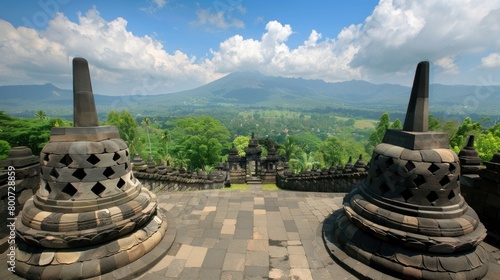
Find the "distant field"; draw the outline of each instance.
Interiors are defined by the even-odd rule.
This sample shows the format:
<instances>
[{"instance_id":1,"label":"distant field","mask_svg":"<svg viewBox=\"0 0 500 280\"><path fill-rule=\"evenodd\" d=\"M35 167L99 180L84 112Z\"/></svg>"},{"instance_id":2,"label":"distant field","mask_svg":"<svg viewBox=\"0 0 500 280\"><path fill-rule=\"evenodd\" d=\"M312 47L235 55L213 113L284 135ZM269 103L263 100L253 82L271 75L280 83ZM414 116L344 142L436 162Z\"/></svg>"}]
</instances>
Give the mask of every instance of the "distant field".
<instances>
[{"instance_id":1,"label":"distant field","mask_svg":"<svg viewBox=\"0 0 500 280\"><path fill-rule=\"evenodd\" d=\"M364 119L362 120L356 120L355 125L354 123L354 128L359 129L374 129L376 126L378 122L379 121L374 120Z\"/></svg>"}]
</instances>

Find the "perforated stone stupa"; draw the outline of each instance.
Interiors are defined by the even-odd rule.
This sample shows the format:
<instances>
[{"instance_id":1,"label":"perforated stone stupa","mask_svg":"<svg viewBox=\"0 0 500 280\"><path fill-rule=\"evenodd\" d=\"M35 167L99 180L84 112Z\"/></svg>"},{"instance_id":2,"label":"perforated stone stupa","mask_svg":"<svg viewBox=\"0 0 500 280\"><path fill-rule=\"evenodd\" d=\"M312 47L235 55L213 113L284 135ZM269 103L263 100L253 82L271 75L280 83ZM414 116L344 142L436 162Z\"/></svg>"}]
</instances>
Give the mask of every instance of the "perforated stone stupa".
<instances>
[{"instance_id":1,"label":"perforated stone stupa","mask_svg":"<svg viewBox=\"0 0 500 280\"><path fill-rule=\"evenodd\" d=\"M486 231L473 209L469 207L460 193L459 177L460 173L460 164L457 155L449 149L448 139L445 133L427 132L429 67L429 62L422 62L418 64L403 130L388 130L382 144L378 145L373 153L367 178L355 187L344 199L343 209L333 214L329 229L324 230L326 243L333 257L355 270L358 275L370 277L380 272L404 279L479 279L486 275L488 268L487 254L480 244L486 235ZM348 259L362 262L357 265Z\"/></svg>"},{"instance_id":2,"label":"perforated stone stupa","mask_svg":"<svg viewBox=\"0 0 500 280\"><path fill-rule=\"evenodd\" d=\"M120 137L117 128L112 126L98 126L98 122L87 61L82 58L74 58L73 64L74 108L74 127L52 129L49 143L44 146L40 155L41 175L39 189L35 195L27 201L16 223L18 249L16 251L16 274L27 279L82 279L106 275L99 279L117 279L127 275L131 277L142 272L159 259L159 255L150 255L151 251L160 243L167 229L167 223L157 205L157 197L142 186L132 173L129 150L126 143ZM127 270L121 270L119 274L114 274L118 268L127 266ZM133 262L140 258L143 263Z\"/></svg>"}]
</instances>

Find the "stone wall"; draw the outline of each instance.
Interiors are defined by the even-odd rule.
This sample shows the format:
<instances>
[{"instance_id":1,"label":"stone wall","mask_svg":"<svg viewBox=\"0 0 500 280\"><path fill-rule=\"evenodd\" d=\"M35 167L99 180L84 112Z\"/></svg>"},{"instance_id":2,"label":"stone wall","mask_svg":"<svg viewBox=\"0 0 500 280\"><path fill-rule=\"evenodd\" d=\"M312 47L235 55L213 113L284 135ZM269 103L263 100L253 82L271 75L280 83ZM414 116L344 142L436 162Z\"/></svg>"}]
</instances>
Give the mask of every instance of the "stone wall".
<instances>
[{"instance_id":1,"label":"stone wall","mask_svg":"<svg viewBox=\"0 0 500 280\"><path fill-rule=\"evenodd\" d=\"M34 195L39 186L39 178L40 166L37 159L32 154L31 150L25 147L14 147L9 155L14 154L17 152L26 153L26 155L21 154L20 158L13 158L11 157L6 160L0 162L0 165L6 169L0 171L0 252L6 251L7 245L6 241L8 237L7 218L11 217L9 207L9 200L14 201L15 203L15 217L23 207L26 201ZM14 179L15 184L14 188L9 188L9 180ZM16 168L9 175L8 168L10 166ZM11 191L15 188L15 192Z\"/></svg>"},{"instance_id":2,"label":"stone wall","mask_svg":"<svg viewBox=\"0 0 500 280\"><path fill-rule=\"evenodd\" d=\"M205 178L201 178L195 175L189 173L181 174L176 173L172 174L165 174L151 173L135 171L134 176L141 181L144 187L155 192L160 191L189 191L196 190L219 189L224 187L226 172L222 171L214 170L211 175Z\"/></svg>"},{"instance_id":3,"label":"stone wall","mask_svg":"<svg viewBox=\"0 0 500 280\"><path fill-rule=\"evenodd\" d=\"M300 191L329 192L340 192L345 193L350 191L354 185L367 177L367 172L361 171L363 172L354 172L350 173L334 174L322 172L322 173L317 172L313 173L312 172L300 174L291 174L281 173L276 176L276 185L281 189Z\"/></svg>"},{"instance_id":4,"label":"stone wall","mask_svg":"<svg viewBox=\"0 0 500 280\"><path fill-rule=\"evenodd\" d=\"M460 180L461 184L461 192L466 201L477 213L481 221L486 227L488 230L488 235L496 240L496 242L500 242L500 153L494 154L493 161L484 163L487 168L482 168L477 171L478 174L466 174L462 175Z\"/></svg>"}]
</instances>

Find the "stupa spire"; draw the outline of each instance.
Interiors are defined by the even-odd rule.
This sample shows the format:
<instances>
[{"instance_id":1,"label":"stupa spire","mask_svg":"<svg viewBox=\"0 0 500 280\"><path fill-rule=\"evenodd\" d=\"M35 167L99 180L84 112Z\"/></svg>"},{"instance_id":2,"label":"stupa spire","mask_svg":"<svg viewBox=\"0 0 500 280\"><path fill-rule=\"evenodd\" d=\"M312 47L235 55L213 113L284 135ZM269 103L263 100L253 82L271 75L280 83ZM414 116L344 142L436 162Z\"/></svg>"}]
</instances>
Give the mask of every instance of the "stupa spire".
<instances>
[{"instance_id":1,"label":"stupa spire","mask_svg":"<svg viewBox=\"0 0 500 280\"><path fill-rule=\"evenodd\" d=\"M98 119L92 88L88 63L84 58L77 57L73 59L73 89L74 111L74 127L91 127L98 126Z\"/></svg>"},{"instance_id":2,"label":"stupa spire","mask_svg":"<svg viewBox=\"0 0 500 280\"><path fill-rule=\"evenodd\" d=\"M429 88L429 61L422 61L417 66L410 98L404 123L403 130L407 131L422 132L428 132L428 116L429 108L428 110Z\"/></svg>"}]
</instances>

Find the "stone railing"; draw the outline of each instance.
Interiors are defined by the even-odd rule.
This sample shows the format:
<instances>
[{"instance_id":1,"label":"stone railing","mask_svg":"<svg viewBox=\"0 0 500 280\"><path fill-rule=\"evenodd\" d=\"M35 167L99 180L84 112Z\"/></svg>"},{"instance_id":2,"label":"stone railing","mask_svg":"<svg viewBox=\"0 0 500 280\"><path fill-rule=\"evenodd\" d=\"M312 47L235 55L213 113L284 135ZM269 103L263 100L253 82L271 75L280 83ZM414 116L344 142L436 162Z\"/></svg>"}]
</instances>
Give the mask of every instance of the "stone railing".
<instances>
[{"instance_id":1,"label":"stone railing","mask_svg":"<svg viewBox=\"0 0 500 280\"><path fill-rule=\"evenodd\" d=\"M141 181L144 187L155 192L160 191L188 191L197 190L218 189L223 188L227 178L227 172L223 170L213 170L209 176L205 172L195 173L188 172L183 169L179 170L168 167L161 166L160 168L156 167L138 168L134 171L134 176Z\"/></svg>"},{"instance_id":2,"label":"stone railing","mask_svg":"<svg viewBox=\"0 0 500 280\"><path fill-rule=\"evenodd\" d=\"M25 147L14 147L9 154L9 158L0 162L5 169L0 171L0 252L6 251L7 245L7 239L9 234L7 226L8 222L8 218L16 216L23 207L26 201L31 198L38 188L40 179L39 180L40 166L38 157L34 156L29 148ZM9 166L11 170L9 171Z\"/></svg>"},{"instance_id":3,"label":"stone railing","mask_svg":"<svg viewBox=\"0 0 500 280\"><path fill-rule=\"evenodd\" d=\"M300 191L327 192L340 192L345 193L350 191L354 185L366 178L368 173L365 171L351 171L347 172L339 171L332 172L325 170L318 172L306 172L298 174L283 172L278 173L276 180L276 185L281 189Z\"/></svg>"}]
</instances>

